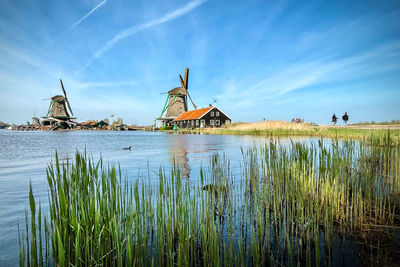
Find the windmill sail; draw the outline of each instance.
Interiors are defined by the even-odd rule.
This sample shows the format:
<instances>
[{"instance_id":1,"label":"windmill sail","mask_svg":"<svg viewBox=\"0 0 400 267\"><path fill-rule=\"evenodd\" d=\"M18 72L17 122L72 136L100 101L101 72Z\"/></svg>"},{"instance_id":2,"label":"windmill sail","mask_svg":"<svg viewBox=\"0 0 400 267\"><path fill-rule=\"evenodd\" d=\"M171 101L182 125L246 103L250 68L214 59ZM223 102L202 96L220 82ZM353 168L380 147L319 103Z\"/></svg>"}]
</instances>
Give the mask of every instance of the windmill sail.
<instances>
[{"instance_id":1,"label":"windmill sail","mask_svg":"<svg viewBox=\"0 0 400 267\"><path fill-rule=\"evenodd\" d=\"M62 80L60 78L60 81L63 93L64 93L65 100L68 106L69 110L70 111L72 116L74 115L72 111L72 109L68 100L65 89L64 88Z\"/></svg>"}]
</instances>

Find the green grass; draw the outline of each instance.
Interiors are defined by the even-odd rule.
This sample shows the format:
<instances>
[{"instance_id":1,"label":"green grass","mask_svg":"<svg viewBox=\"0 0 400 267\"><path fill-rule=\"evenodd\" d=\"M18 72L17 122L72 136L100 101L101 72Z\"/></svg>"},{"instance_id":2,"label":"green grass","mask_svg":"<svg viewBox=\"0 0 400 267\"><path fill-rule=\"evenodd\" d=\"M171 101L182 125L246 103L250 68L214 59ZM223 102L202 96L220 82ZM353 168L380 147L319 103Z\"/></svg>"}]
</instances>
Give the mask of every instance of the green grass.
<instances>
[{"instance_id":1,"label":"green grass","mask_svg":"<svg viewBox=\"0 0 400 267\"><path fill-rule=\"evenodd\" d=\"M393 121L377 122L373 121L369 122L362 122L350 124L353 125L400 125L400 120L391 120Z\"/></svg>"},{"instance_id":2,"label":"green grass","mask_svg":"<svg viewBox=\"0 0 400 267\"><path fill-rule=\"evenodd\" d=\"M229 160L225 155L213 155L209 167L200 170L198 183L180 179L180 168L173 167L170 173L165 173L160 169L158 182L152 185L148 179L136 179L132 185L127 178L122 178L121 171L114 166L104 167L102 161L95 162L84 154L77 153L72 165L61 166L56 155L55 166L49 165L47 172L49 191L49 214L41 214L41 206L35 198L32 187L29 192L30 212L26 214L26 229L20 236L20 266L37 266L45 265L74 266L102 265L111 266L140 266L144 265L165 266L197 266L290 265L329 265L332 261L332 252L335 248L334 236L339 235L346 240L349 235L365 241L367 248L372 236L382 244L398 226L400 215L400 145L392 135L372 136L361 141L332 139L330 144L323 140L311 144L291 143L288 148L272 138L265 146L242 149L243 159L240 177L233 176Z\"/></svg>"}]
</instances>

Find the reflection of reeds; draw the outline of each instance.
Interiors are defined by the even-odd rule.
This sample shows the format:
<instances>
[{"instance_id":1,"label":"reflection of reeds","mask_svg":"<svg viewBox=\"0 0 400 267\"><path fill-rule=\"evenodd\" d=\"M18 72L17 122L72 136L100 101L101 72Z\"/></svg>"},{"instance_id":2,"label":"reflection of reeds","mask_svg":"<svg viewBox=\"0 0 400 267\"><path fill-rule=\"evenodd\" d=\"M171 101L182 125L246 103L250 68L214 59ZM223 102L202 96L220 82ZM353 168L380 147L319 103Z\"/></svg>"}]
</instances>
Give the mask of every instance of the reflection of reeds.
<instances>
[{"instance_id":1,"label":"reflection of reeds","mask_svg":"<svg viewBox=\"0 0 400 267\"><path fill-rule=\"evenodd\" d=\"M345 239L348 233L368 241L368 235L381 240L381 234L397 228L395 218L399 218L400 195L400 144L394 145L389 136L375 137L362 141L333 141L328 144L321 140L315 144L303 144L292 142L288 148L273 140L259 148L243 149L243 177L234 179L230 169L229 159L218 154L212 157L209 169L200 169L200 181L194 184L181 179L179 168L175 168L167 175L160 170L157 187L144 180L138 180L132 185L121 177L121 172L114 167L104 168L101 160L97 163L78 152L72 165L60 166L57 156L55 166L49 165L47 172L49 191L49 218L42 213L34 198L32 186L29 193L30 217L26 214L26 231L20 240L20 264L29 266L44 265L76 266L91 265L144 265L167 266L268 265L323 264L330 265L332 252L335 248L333 236L339 234Z\"/></svg>"}]
</instances>

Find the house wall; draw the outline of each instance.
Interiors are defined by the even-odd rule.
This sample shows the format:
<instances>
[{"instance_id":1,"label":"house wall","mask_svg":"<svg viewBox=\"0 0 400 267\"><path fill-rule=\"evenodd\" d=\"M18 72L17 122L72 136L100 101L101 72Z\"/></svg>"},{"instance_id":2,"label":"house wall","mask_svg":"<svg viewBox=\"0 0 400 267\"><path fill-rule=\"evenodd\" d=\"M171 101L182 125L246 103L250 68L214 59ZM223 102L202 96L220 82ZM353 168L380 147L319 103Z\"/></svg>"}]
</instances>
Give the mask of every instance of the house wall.
<instances>
[{"instance_id":1,"label":"house wall","mask_svg":"<svg viewBox=\"0 0 400 267\"><path fill-rule=\"evenodd\" d=\"M228 124L229 123L231 122L229 118L222 113L218 108L213 108L213 109L206 114L206 115L201 118L205 120L205 124L204 127L215 127L217 128L222 126L225 125L227 120L229 120ZM216 121L219 120L219 125L216 125ZM219 114L216 113L219 112ZM213 121L213 123L210 122Z\"/></svg>"},{"instance_id":2,"label":"house wall","mask_svg":"<svg viewBox=\"0 0 400 267\"><path fill-rule=\"evenodd\" d=\"M218 128L221 127L227 123L231 123L230 119L221 112L218 108L215 108L210 111L204 116L201 119L197 120L191 120L179 121L177 122L177 126L181 128L200 128L201 124L201 120L204 120L204 127L214 127ZM219 120L219 123L217 123L217 120Z\"/></svg>"}]
</instances>

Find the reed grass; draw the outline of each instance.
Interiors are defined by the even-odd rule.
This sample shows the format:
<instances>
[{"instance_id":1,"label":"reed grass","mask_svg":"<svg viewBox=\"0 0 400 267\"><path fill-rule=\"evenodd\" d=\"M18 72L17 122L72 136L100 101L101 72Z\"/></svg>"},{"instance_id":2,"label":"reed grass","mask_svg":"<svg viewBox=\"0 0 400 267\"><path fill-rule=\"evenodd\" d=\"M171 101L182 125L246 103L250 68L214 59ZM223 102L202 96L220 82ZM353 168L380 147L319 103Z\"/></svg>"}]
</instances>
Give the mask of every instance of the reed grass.
<instances>
[{"instance_id":1,"label":"reed grass","mask_svg":"<svg viewBox=\"0 0 400 267\"><path fill-rule=\"evenodd\" d=\"M20 266L86 266L90 265L127 266L186 266L299 265L331 265L335 234L347 239L349 235L368 241L372 235L381 242L399 225L400 211L400 145L391 135L370 137L360 141L348 140L343 141L321 139L316 143L303 144L292 141L289 146L283 146L275 139L261 147L242 149L243 158L241 175L234 177L229 160L226 156L216 154L211 158L209 166L200 170L198 183L180 179L180 168L173 166L169 174L160 169L158 182L152 185L149 180L138 178L132 183L121 175L121 170L113 166L104 167L102 161L95 162L85 154L77 153L71 165L61 165L56 154L55 166L50 164L46 170L49 189L49 214L42 213L40 203L36 200L31 185L29 193L30 212L26 214L25 232L20 234Z\"/></svg>"}]
</instances>

